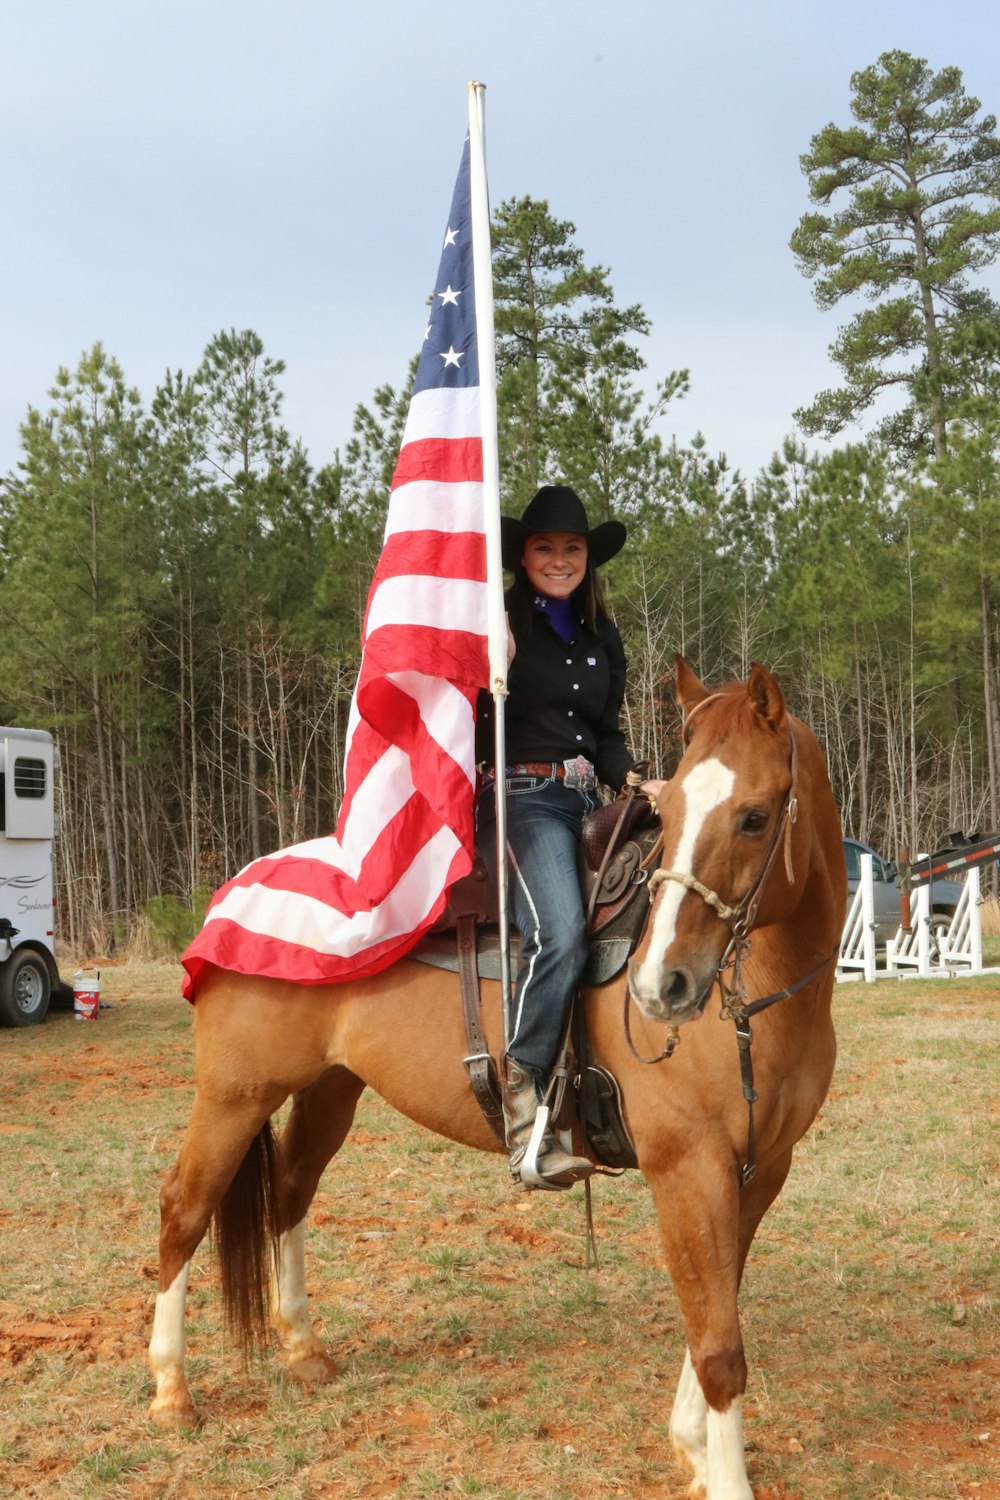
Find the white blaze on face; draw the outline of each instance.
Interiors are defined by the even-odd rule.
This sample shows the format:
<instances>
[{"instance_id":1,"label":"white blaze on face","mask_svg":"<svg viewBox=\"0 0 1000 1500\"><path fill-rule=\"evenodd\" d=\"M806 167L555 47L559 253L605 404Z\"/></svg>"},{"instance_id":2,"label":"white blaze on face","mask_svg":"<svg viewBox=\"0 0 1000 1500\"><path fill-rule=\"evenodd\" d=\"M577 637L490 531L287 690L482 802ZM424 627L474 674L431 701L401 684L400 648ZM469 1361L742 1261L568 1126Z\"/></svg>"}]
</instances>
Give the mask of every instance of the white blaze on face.
<instances>
[{"instance_id":1,"label":"white blaze on face","mask_svg":"<svg viewBox=\"0 0 1000 1500\"><path fill-rule=\"evenodd\" d=\"M681 783L685 801L684 821L672 867L678 874L691 875L693 857L699 835L709 814L731 796L736 774L714 756L695 766ZM688 893L687 888L675 881L666 883L656 912L650 941L644 960L635 975L636 998L657 997L659 992L658 978L664 953L674 940L676 933L676 921L681 902Z\"/></svg>"}]
</instances>

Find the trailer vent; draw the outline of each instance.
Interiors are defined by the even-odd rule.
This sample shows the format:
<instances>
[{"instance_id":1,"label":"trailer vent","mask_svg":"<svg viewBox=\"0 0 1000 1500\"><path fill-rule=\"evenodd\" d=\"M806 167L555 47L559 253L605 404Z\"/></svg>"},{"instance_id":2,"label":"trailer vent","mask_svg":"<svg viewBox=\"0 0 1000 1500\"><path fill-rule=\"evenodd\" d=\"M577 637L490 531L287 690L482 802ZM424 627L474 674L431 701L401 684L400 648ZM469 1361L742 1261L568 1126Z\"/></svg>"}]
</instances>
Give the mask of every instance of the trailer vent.
<instances>
[{"instance_id":1,"label":"trailer vent","mask_svg":"<svg viewBox=\"0 0 1000 1500\"><path fill-rule=\"evenodd\" d=\"M17 756L14 761L14 795L23 798L40 799L46 796L46 765L43 760Z\"/></svg>"}]
</instances>

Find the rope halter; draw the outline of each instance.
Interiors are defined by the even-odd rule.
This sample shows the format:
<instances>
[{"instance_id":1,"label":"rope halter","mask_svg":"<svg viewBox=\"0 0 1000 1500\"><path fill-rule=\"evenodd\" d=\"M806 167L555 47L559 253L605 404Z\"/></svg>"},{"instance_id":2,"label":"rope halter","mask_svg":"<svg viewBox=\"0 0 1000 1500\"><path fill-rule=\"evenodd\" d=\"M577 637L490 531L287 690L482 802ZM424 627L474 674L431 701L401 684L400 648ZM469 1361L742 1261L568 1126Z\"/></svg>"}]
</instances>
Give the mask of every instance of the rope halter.
<instances>
[{"instance_id":1,"label":"rope halter","mask_svg":"<svg viewBox=\"0 0 1000 1500\"><path fill-rule=\"evenodd\" d=\"M668 871L660 868L651 875L648 886L651 899L660 884L669 881L674 881L699 894L706 903L715 909L722 920L731 924L739 914L739 908L726 905L717 894L692 875L672 870Z\"/></svg>"},{"instance_id":2,"label":"rope halter","mask_svg":"<svg viewBox=\"0 0 1000 1500\"><path fill-rule=\"evenodd\" d=\"M790 727L789 771L790 781L762 863L747 892L736 905L728 904L714 891L694 876L685 872L659 869L652 874L649 881L650 901L660 885L668 881L673 881L698 894L730 928L731 938L717 968L717 979L723 1003L723 1013L735 1017L743 1014L742 962L749 947L749 934L755 923L757 908L781 847L783 834L785 872L789 884L794 884L791 845L792 828L797 820L798 800L796 791L797 751L794 729ZM699 703L685 722L684 733L687 740L691 717L719 695L712 695ZM732 978L727 985L724 975L731 959L733 964Z\"/></svg>"}]
</instances>

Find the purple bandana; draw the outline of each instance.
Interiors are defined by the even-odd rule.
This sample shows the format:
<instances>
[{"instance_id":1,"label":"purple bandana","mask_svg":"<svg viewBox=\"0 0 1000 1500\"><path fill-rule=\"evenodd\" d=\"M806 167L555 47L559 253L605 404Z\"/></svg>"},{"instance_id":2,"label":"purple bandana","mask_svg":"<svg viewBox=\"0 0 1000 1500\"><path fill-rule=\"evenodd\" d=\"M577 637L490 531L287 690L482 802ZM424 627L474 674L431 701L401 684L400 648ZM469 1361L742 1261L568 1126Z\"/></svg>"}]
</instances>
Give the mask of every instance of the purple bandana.
<instances>
[{"instance_id":1,"label":"purple bandana","mask_svg":"<svg viewBox=\"0 0 1000 1500\"><path fill-rule=\"evenodd\" d=\"M544 616L562 640L568 644L575 639L578 628L578 622L570 599L554 599L537 593L534 602L535 611Z\"/></svg>"}]
</instances>

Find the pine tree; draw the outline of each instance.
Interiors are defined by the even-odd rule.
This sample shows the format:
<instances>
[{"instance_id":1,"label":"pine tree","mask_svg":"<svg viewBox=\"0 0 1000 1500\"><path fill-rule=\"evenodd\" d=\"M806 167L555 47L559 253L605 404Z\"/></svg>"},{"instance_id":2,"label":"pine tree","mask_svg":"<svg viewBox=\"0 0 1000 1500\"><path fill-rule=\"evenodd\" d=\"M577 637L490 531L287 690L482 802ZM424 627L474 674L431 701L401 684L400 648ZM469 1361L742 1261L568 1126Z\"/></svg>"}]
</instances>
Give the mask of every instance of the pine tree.
<instances>
[{"instance_id":1,"label":"pine tree","mask_svg":"<svg viewBox=\"0 0 1000 1500\"><path fill-rule=\"evenodd\" d=\"M926 583L926 660L924 680L938 687L939 711L935 727L943 745L955 745L967 737L973 749L968 762L973 795L966 805L968 821L1000 826L1000 324L994 319L967 320L944 340L937 372L916 385L917 399L929 405L943 399L950 414L947 448L941 457L920 467L911 482L909 505L914 530L919 536ZM950 806L941 821L953 826L960 820L958 807Z\"/></svg>"},{"instance_id":2,"label":"pine tree","mask_svg":"<svg viewBox=\"0 0 1000 1500\"><path fill-rule=\"evenodd\" d=\"M59 369L48 412L30 408L21 430L24 457L4 496L4 627L0 660L0 694L37 720L63 731L63 776L76 802L75 845L67 854L76 868L104 872L80 922L97 922L100 938L110 936L98 916L106 916L116 928L134 903L141 885L143 808L133 768L145 757L155 763L154 727L161 717L156 685L143 666L150 647L149 602L159 585L159 547L147 478L148 454L138 393L127 386L120 366L97 345L82 356L76 370Z\"/></svg>"},{"instance_id":3,"label":"pine tree","mask_svg":"<svg viewBox=\"0 0 1000 1500\"><path fill-rule=\"evenodd\" d=\"M618 308L606 267L586 265L582 250L574 243L575 224L552 217L547 201L527 197L500 204L493 219L493 259L498 381L498 412L501 472L506 507L519 513L542 482L576 478L579 420L590 404L584 387L601 362L620 377L640 371L644 364L631 339L648 332L649 322L639 305ZM581 481L598 471L592 425L591 455L583 459ZM568 418L576 404L576 423L553 425L549 420L554 411Z\"/></svg>"},{"instance_id":4,"label":"pine tree","mask_svg":"<svg viewBox=\"0 0 1000 1500\"><path fill-rule=\"evenodd\" d=\"M960 70L952 66L934 73L925 61L901 51L883 53L877 64L852 76L852 126L826 125L800 160L813 204L824 206L846 199L836 211L806 213L790 239L801 272L815 280L815 300L824 310L859 295L875 304L852 315L829 351L845 376L842 388L825 391L795 416L807 432L836 434L896 387L908 398L915 378L924 370L932 375L939 364L942 338L949 327L983 305L984 295L970 284L970 276L991 264L1000 250L1000 146L993 114L979 118L980 102L965 92ZM946 411L937 402L921 424L921 412L908 400L904 409L882 419L880 434L905 449L921 446L928 425L939 458L945 446Z\"/></svg>"}]
</instances>

